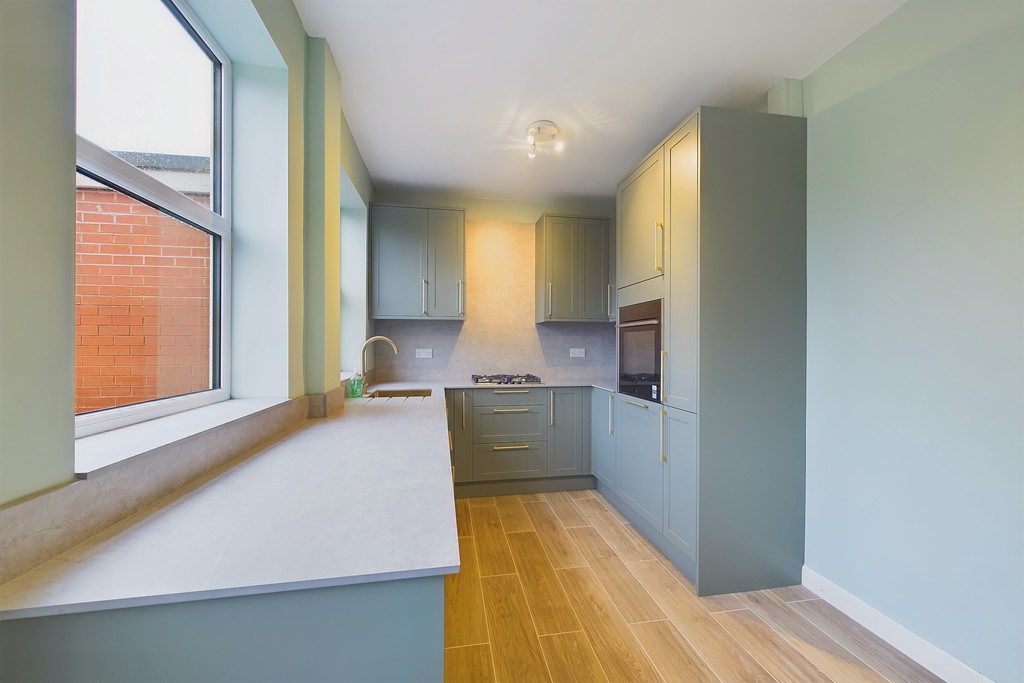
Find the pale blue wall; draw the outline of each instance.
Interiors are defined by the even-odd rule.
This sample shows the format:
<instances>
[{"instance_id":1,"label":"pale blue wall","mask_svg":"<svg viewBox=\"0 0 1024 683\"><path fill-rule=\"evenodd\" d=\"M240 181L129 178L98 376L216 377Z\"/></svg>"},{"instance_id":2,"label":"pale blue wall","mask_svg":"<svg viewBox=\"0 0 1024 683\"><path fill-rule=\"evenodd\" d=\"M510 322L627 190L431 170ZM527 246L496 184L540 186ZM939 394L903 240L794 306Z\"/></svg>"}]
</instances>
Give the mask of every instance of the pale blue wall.
<instances>
[{"instance_id":1,"label":"pale blue wall","mask_svg":"<svg viewBox=\"0 0 1024 683\"><path fill-rule=\"evenodd\" d=\"M1024 681L1024 142L1024 4L1018 0L912 0L805 80L805 105L808 118L808 227L807 566L986 676L1007 683Z\"/></svg>"}]
</instances>

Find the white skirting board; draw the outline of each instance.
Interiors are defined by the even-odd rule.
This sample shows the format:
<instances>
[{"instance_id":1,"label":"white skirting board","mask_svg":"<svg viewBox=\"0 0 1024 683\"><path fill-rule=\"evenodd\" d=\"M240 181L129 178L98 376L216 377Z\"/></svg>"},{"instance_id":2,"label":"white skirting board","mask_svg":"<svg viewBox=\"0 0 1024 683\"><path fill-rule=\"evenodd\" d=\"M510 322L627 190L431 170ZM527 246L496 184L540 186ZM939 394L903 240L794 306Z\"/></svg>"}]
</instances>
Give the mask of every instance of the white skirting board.
<instances>
[{"instance_id":1,"label":"white skirting board","mask_svg":"<svg viewBox=\"0 0 1024 683\"><path fill-rule=\"evenodd\" d=\"M805 587L918 663L949 683L992 683L992 681L946 652L914 633L854 595L804 565L802 571L802 582Z\"/></svg>"}]
</instances>

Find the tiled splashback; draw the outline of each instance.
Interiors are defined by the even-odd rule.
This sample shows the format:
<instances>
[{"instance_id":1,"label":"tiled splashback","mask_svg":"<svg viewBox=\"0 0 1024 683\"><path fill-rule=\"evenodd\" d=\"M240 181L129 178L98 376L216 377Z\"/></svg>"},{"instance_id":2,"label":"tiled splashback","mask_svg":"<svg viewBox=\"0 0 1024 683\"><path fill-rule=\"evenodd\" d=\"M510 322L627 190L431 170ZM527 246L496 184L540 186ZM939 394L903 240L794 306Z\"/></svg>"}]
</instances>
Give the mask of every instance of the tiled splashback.
<instances>
[{"instance_id":1,"label":"tiled splashback","mask_svg":"<svg viewBox=\"0 0 1024 683\"><path fill-rule=\"evenodd\" d=\"M471 374L512 373L534 373L549 382L614 376L615 356L615 337L613 323L552 323L538 324L534 323L535 289L535 225L527 223L470 220L466 227L466 321L376 320L375 332L394 339L401 350L397 357L386 348L374 350L378 381L423 379L430 380L468 381ZM414 352L418 349L432 349L432 359L417 359ZM585 358L569 358L569 348L585 348Z\"/></svg>"}]
</instances>

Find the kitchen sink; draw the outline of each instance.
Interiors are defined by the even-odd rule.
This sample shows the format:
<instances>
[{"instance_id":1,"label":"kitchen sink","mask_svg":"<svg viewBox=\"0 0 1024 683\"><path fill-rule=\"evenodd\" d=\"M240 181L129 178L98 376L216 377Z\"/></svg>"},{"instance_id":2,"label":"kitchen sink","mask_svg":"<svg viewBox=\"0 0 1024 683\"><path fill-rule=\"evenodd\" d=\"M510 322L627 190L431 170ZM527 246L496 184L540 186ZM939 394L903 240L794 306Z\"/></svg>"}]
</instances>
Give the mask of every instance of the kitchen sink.
<instances>
[{"instance_id":1,"label":"kitchen sink","mask_svg":"<svg viewBox=\"0 0 1024 683\"><path fill-rule=\"evenodd\" d=\"M370 398L385 398L408 397L428 397L432 395L432 390L428 388L426 389L406 389L384 390L375 390L367 396Z\"/></svg>"}]
</instances>

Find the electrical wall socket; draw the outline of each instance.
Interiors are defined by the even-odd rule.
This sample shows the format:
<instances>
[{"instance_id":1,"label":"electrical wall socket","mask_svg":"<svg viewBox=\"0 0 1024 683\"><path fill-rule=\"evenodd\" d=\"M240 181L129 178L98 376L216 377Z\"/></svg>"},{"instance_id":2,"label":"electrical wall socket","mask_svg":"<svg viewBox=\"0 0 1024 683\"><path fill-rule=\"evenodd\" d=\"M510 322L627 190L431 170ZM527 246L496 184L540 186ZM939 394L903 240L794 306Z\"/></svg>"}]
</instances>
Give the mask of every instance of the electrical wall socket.
<instances>
[{"instance_id":1,"label":"electrical wall socket","mask_svg":"<svg viewBox=\"0 0 1024 683\"><path fill-rule=\"evenodd\" d=\"M586 356L585 348L569 348L569 357L574 358L582 358Z\"/></svg>"},{"instance_id":2,"label":"electrical wall socket","mask_svg":"<svg viewBox=\"0 0 1024 683\"><path fill-rule=\"evenodd\" d=\"M415 350L415 358L420 359L432 359L432 349L419 349L419 348Z\"/></svg>"}]
</instances>

